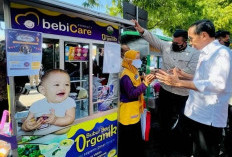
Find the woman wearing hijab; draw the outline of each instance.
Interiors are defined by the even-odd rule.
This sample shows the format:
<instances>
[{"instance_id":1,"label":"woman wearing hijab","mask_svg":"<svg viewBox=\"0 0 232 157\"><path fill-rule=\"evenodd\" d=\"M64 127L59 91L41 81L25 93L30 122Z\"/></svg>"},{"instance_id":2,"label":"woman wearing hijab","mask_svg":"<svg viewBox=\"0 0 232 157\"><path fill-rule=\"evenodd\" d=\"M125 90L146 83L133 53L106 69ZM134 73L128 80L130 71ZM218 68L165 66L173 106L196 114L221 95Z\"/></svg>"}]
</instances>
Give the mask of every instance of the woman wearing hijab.
<instances>
[{"instance_id":1,"label":"woman wearing hijab","mask_svg":"<svg viewBox=\"0 0 232 157\"><path fill-rule=\"evenodd\" d=\"M134 50L130 50L125 53L122 63L123 70L121 75L120 84L120 99L119 116L119 120L118 128L119 126L118 141L119 141L118 146L118 151L119 149L118 155L119 157L140 156L142 157L143 155L142 137L140 119L140 115L143 111L143 94L148 86L155 78L155 76L151 74L144 76L144 80L142 82L137 69L141 67L142 62L140 59L140 53Z\"/></svg>"}]
</instances>

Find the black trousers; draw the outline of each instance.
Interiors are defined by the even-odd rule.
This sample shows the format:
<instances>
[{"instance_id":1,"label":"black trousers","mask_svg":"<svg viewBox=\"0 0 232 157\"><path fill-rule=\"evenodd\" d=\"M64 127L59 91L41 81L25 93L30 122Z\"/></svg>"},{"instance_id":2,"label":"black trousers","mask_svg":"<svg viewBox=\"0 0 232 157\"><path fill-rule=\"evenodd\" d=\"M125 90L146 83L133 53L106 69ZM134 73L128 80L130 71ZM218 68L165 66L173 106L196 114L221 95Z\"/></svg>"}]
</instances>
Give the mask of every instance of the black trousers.
<instances>
[{"instance_id":1,"label":"black trousers","mask_svg":"<svg viewBox=\"0 0 232 157\"><path fill-rule=\"evenodd\" d=\"M222 132L223 128L219 128L207 125L202 124L190 119L186 117L184 117L184 123L188 129L188 130L191 135L193 143L193 153L194 157L218 157L219 155L220 149L220 145L222 138Z\"/></svg>"},{"instance_id":2,"label":"black trousers","mask_svg":"<svg viewBox=\"0 0 232 157\"><path fill-rule=\"evenodd\" d=\"M185 134L182 122L182 118L185 106L185 104L188 98L188 96L182 96L174 94L165 90L161 87L159 95L159 97L156 102L157 106L158 122L160 125L161 132L160 133L160 147L161 153L165 155L163 156L168 156L172 154L172 150L174 149L174 150L178 149L182 151L182 150L186 151L184 153L188 155L189 154L190 154L192 148L191 143L187 134Z\"/></svg>"},{"instance_id":3,"label":"black trousers","mask_svg":"<svg viewBox=\"0 0 232 157\"><path fill-rule=\"evenodd\" d=\"M139 121L138 123L130 125L123 125L119 123L118 124L118 157L143 157L144 155L144 148L142 138L141 128L141 124Z\"/></svg>"},{"instance_id":4,"label":"black trousers","mask_svg":"<svg viewBox=\"0 0 232 157\"><path fill-rule=\"evenodd\" d=\"M178 116L183 114L185 106L185 104L188 98L188 96L182 96L174 94L165 90L161 87L160 90L159 97L157 101L158 112L159 120L160 124L163 129L167 129L170 130L173 126L173 124Z\"/></svg>"},{"instance_id":5,"label":"black trousers","mask_svg":"<svg viewBox=\"0 0 232 157\"><path fill-rule=\"evenodd\" d=\"M232 148L231 150L232 142L232 105L229 105L228 110L228 121L227 126L225 130L224 146L224 149L225 157L232 157Z\"/></svg>"}]
</instances>

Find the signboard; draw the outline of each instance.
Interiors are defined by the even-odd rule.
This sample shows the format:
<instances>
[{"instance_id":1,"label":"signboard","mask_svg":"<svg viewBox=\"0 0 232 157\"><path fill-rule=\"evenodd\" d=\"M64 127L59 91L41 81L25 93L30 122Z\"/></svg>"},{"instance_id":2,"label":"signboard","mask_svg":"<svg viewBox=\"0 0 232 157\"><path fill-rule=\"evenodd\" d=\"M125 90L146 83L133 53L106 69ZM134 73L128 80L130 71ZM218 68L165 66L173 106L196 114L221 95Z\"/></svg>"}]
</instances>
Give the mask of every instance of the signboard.
<instances>
[{"instance_id":1,"label":"signboard","mask_svg":"<svg viewBox=\"0 0 232 157\"><path fill-rule=\"evenodd\" d=\"M113 157L117 156L117 112L104 116L91 120L71 126L71 129L66 134L64 131L57 134L50 134L43 136L23 136L21 140L18 143L18 157L28 157L32 155L35 156L40 156L53 157L51 156L60 157L71 157L69 156L78 157L101 157L105 156L109 157Z\"/></svg>"},{"instance_id":2,"label":"signboard","mask_svg":"<svg viewBox=\"0 0 232 157\"><path fill-rule=\"evenodd\" d=\"M117 113L112 113L112 114L102 117L88 121L84 122L72 127L68 135L69 138L74 140L75 142L67 153L66 156L70 156L95 157L104 157L102 156L112 157L116 156L117 152Z\"/></svg>"},{"instance_id":3,"label":"signboard","mask_svg":"<svg viewBox=\"0 0 232 157\"><path fill-rule=\"evenodd\" d=\"M18 29L38 31L44 33L60 35L76 37L106 41L114 42L118 42L119 33L119 29L117 25L113 25L96 21L88 20L64 14L57 12L39 8L19 4L11 3L11 20L12 28Z\"/></svg>"},{"instance_id":4,"label":"signboard","mask_svg":"<svg viewBox=\"0 0 232 157\"><path fill-rule=\"evenodd\" d=\"M21 76L34 75L39 74L40 66L41 68L42 52L42 33L23 30L7 29L6 32L6 44L7 64L7 68L8 76Z\"/></svg>"},{"instance_id":5,"label":"signboard","mask_svg":"<svg viewBox=\"0 0 232 157\"><path fill-rule=\"evenodd\" d=\"M146 29L147 27L148 16L148 12L142 9L141 9L134 5L129 2L125 2L124 0L123 5L123 18L126 19L130 20L135 19L137 20L142 27Z\"/></svg>"}]
</instances>

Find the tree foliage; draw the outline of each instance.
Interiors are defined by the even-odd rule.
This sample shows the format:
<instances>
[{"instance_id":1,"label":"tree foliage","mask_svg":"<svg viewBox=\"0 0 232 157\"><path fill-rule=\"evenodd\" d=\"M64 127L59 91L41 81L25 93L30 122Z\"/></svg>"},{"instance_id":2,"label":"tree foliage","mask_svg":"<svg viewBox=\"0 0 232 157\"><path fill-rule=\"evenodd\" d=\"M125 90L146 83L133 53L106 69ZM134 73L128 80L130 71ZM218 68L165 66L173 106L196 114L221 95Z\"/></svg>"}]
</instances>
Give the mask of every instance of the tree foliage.
<instances>
[{"instance_id":1,"label":"tree foliage","mask_svg":"<svg viewBox=\"0 0 232 157\"><path fill-rule=\"evenodd\" d=\"M84 7L93 8L91 7L99 6L99 4L98 0L86 0L83 4Z\"/></svg>"},{"instance_id":2,"label":"tree foliage","mask_svg":"<svg viewBox=\"0 0 232 157\"><path fill-rule=\"evenodd\" d=\"M206 19L213 20L211 21L215 24L216 30L223 29L232 32L232 0L124 0L133 4L147 11L148 13L148 29L159 28L163 30L165 34L170 35L177 29L188 29L189 26L197 20ZM113 16L117 16L122 15L122 8L123 0L116 0L112 0L112 6L106 6L107 10L107 13ZM99 0L87 0L86 2L91 6L99 4Z\"/></svg>"}]
</instances>

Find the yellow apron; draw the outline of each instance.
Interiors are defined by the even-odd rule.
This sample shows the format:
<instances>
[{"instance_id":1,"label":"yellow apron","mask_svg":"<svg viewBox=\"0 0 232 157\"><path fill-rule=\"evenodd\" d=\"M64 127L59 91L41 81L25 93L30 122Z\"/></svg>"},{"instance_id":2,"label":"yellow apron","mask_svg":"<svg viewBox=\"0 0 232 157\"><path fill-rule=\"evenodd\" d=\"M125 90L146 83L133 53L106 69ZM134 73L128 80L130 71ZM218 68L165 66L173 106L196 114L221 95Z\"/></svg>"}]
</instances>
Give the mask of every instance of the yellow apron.
<instances>
[{"instance_id":1,"label":"yellow apron","mask_svg":"<svg viewBox=\"0 0 232 157\"><path fill-rule=\"evenodd\" d=\"M140 115L143 111L143 107L142 105L144 100L143 96L143 92L139 97L139 100L137 101L130 102L126 103L120 102L119 113L119 122L124 125L128 125L137 123L140 119ZM124 75L130 76L129 77L135 87L139 86L141 84L141 80L139 74L137 73L135 74L133 73L129 70L125 68L124 69L121 75L121 79Z\"/></svg>"}]
</instances>

